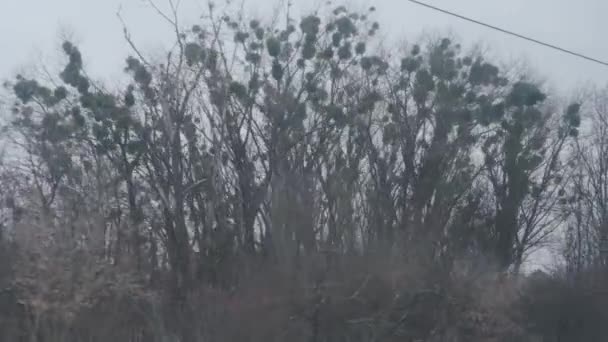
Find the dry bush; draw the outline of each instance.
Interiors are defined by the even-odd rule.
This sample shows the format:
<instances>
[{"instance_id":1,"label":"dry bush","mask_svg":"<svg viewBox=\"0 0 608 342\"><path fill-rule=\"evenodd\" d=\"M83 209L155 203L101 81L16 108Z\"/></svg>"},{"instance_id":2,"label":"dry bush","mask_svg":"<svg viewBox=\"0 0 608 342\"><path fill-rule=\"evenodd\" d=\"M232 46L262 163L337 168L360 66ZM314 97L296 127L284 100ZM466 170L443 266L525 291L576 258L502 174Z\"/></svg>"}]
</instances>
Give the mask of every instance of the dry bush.
<instances>
[{"instance_id":1,"label":"dry bush","mask_svg":"<svg viewBox=\"0 0 608 342\"><path fill-rule=\"evenodd\" d=\"M197 299L197 304L204 313L200 322L210 340L235 341L345 341L505 341L511 339L525 341L525 333L513 309L518 297L518 285L514 279L501 279L497 276L478 279L451 278L444 284L431 283L433 276L413 266L408 269L407 263L381 264L368 258L353 257L339 259L339 269L326 265L324 270L318 263L307 263L295 272L282 272L269 269L242 283L233 293L207 289Z\"/></svg>"},{"instance_id":2,"label":"dry bush","mask_svg":"<svg viewBox=\"0 0 608 342\"><path fill-rule=\"evenodd\" d=\"M521 314L526 317L526 327L529 331L550 341L599 341L605 339L608 333L608 328L605 323L608 319L608 296L605 289L608 283L608 279L604 268L594 268L572 275L558 273L549 275L540 273L532 276L524 287L520 303Z\"/></svg>"},{"instance_id":3,"label":"dry bush","mask_svg":"<svg viewBox=\"0 0 608 342\"><path fill-rule=\"evenodd\" d=\"M574 307L574 303L589 306L575 314L598 321L600 316L593 318L590 309L600 307L580 298L565 299L581 289L560 289L558 278L517 278L487 271L475 273L453 272L438 278L435 269L421 267L414 261L386 257L354 256L329 257L325 254L314 254L302 258L297 267L289 269L270 263L242 278L234 288L214 288L202 282L180 299L160 283L154 286L116 267L100 267L91 262L77 273L68 261L58 258L48 261L55 268L24 268L17 272L12 294L2 293L4 311L22 319L13 321L3 320L2 340L14 340L19 336L28 336L35 341L118 341L132 342L149 341L315 341L319 342L348 341L451 341L456 342L533 341L533 333L540 336L560 321L550 315ZM35 259L25 259L16 265L34 263ZM531 326L528 321L538 325L542 317L544 325ZM549 305L547 311L533 311Z\"/></svg>"}]
</instances>

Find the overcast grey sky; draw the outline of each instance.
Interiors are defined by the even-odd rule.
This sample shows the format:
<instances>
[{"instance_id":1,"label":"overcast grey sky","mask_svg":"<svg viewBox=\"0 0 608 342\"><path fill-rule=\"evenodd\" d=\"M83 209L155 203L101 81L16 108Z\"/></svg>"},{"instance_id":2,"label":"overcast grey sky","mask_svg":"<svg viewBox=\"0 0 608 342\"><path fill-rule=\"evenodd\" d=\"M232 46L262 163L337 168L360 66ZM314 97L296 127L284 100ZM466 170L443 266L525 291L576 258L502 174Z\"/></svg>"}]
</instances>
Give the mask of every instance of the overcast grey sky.
<instances>
[{"instance_id":1,"label":"overcast grey sky","mask_svg":"<svg viewBox=\"0 0 608 342\"><path fill-rule=\"evenodd\" d=\"M56 63L62 34L69 34L79 45L85 56L88 70L95 76L111 77L119 73L128 51L116 13L119 8L134 38L145 50L154 51L170 41L171 32L159 17L141 0L0 0L0 78L5 79L15 73L43 60L51 66ZM452 32L466 44L481 41L492 50L492 54L505 61L524 58L531 68L557 88L564 90L592 82L602 85L608 84L608 67L599 65L538 46L410 3L404 0L357 0L349 2L363 9L372 4L377 7L377 18L386 34L392 37L400 36L414 41L423 31ZM603 35L608 31L608 21L604 20L608 10L608 0L424 0L428 3L447 9L604 60L608 60L608 46ZM181 0L182 24L189 27L203 11L205 0ZM269 14L276 0L251 0L246 2L252 14L261 16ZM310 1L293 0L296 8L311 8ZM168 0L155 0L162 5Z\"/></svg>"}]
</instances>

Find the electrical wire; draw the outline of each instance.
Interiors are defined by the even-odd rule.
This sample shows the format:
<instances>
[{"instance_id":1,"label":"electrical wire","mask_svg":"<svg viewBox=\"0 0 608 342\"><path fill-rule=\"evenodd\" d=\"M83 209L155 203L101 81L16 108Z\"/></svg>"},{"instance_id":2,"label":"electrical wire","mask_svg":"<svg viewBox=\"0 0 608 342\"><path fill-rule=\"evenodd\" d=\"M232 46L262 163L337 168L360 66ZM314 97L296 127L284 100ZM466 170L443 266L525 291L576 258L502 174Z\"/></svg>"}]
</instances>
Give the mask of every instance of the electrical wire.
<instances>
[{"instance_id":1,"label":"electrical wire","mask_svg":"<svg viewBox=\"0 0 608 342\"><path fill-rule=\"evenodd\" d=\"M568 54L580 58L608 67L608 62L593 58L577 52L567 49L548 43L520 34L489 24L455 13L429 4L415 0L405 0L412 3L455 17L479 25L522 39Z\"/></svg>"}]
</instances>

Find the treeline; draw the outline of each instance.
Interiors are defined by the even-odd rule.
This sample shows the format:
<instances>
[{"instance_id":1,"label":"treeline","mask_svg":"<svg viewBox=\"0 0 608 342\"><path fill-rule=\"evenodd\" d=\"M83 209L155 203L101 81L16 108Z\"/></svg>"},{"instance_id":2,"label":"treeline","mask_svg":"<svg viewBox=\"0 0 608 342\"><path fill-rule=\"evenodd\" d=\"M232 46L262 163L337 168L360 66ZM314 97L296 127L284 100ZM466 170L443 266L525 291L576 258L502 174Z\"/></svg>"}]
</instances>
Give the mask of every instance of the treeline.
<instances>
[{"instance_id":1,"label":"treeline","mask_svg":"<svg viewBox=\"0 0 608 342\"><path fill-rule=\"evenodd\" d=\"M361 14L339 6L295 20L288 15L268 23L210 5L198 24L186 29L177 24L176 11L161 14L175 28L175 44L161 61L144 55L125 31L134 53L125 62L128 85L105 84L88 77L79 48L68 41L63 44L67 64L55 78L18 76L7 84L15 101L5 133L10 144L2 163L0 191L4 202L0 255L0 336L7 341L375 341L595 341L605 339L603 247L608 237L608 99L601 91L572 104L546 93L536 82L513 70L502 70L479 53L468 52L447 38L390 51L382 48L373 8ZM557 237L564 238L564 268L554 274L521 275L520 269L529 255Z\"/></svg>"}]
</instances>

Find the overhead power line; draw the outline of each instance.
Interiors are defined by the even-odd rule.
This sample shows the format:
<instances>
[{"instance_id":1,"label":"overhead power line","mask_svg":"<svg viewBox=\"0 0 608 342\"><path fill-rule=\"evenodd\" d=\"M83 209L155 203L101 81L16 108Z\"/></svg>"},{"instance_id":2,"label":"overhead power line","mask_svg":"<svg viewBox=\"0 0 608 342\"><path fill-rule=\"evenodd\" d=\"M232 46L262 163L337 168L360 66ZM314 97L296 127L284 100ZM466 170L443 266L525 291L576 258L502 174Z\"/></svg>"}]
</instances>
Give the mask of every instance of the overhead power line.
<instances>
[{"instance_id":1,"label":"overhead power line","mask_svg":"<svg viewBox=\"0 0 608 342\"><path fill-rule=\"evenodd\" d=\"M479 25L522 39L571 55L596 63L600 64L604 66L608 66L608 62L593 58L577 52L570 50L523 35L489 24L464 16L417 0L406 0L415 4L426 7L433 10L438 11L451 16Z\"/></svg>"}]
</instances>

